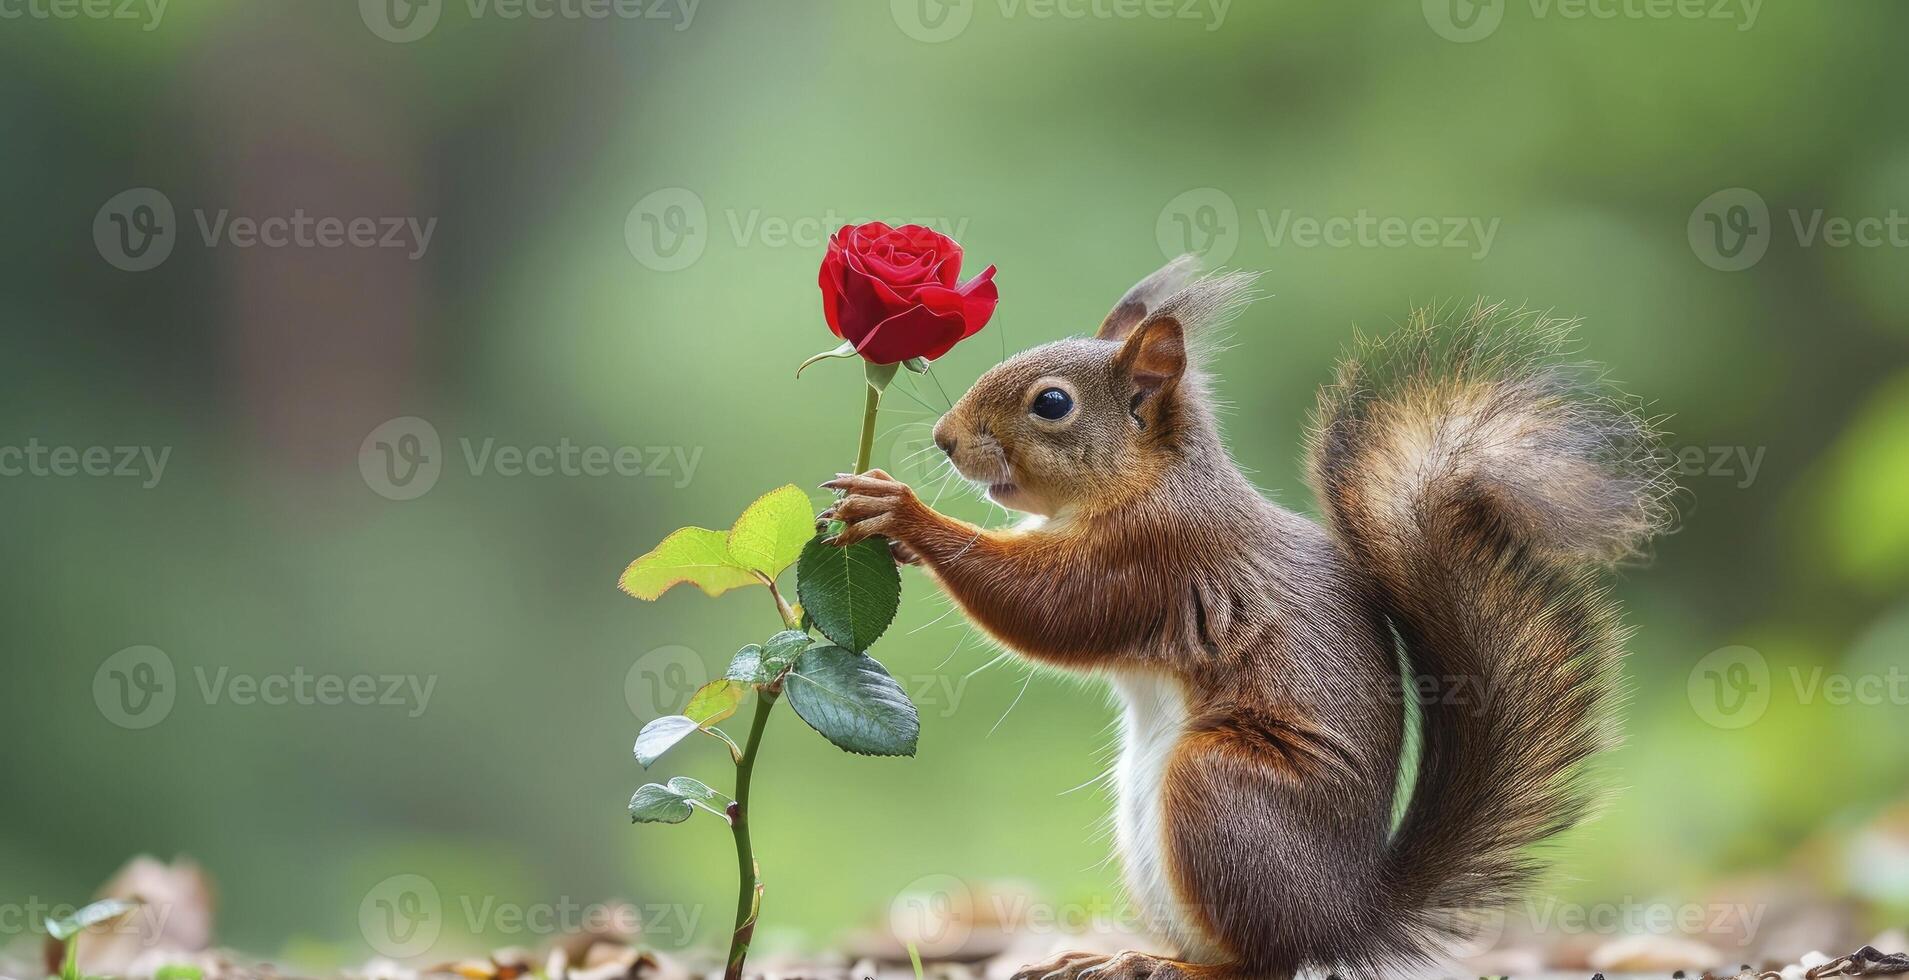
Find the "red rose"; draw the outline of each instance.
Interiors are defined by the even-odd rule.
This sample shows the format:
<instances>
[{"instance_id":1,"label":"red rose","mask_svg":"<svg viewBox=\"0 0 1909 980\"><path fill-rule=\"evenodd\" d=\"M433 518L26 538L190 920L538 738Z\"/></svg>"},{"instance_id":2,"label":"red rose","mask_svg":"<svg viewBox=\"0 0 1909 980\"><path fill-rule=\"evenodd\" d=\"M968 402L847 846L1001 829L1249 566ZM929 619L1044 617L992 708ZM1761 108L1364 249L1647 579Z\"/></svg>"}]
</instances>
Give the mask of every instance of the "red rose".
<instances>
[{"instance_id":1,"label":"red rose","mask_svg":"<svg viewBox=\"0 0 1909 980\"><path fill-rule=\"evenodd\" d=\"M947 236L916 224L893 228L880 221L842 227L831 237L819 278L827 321L834 334L853 344L860 356L874 364L892 364L916 358L938 359L960 341L982 330L999 300L992 266L965 283L958 283L962 259L962 248Z\"/></svg>"}]
</instances>

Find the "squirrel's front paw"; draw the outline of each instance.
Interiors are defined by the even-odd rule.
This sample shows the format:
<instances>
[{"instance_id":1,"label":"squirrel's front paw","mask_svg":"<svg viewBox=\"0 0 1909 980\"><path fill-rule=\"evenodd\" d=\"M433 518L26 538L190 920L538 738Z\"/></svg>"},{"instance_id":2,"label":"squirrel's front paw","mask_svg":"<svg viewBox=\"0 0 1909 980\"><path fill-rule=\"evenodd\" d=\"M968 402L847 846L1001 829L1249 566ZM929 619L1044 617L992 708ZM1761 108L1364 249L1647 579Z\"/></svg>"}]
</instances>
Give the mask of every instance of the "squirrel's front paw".
<instances>
[{"instance_id":1,"label":"squirrel's front paw","mask_svg":"<svg viewBox=\"0 0 1909 980\"><path fill-rule=\"evenodd\" d=\"M877 469L860 475L844 475L823 485L827 489L842 491L845 495L821 515L821 520L840 520L845 528L830 543L843 546L853 544L872 536L882 536L904 542L908 521L921 505L911 488Z\"/></svg>"}]
</instances>

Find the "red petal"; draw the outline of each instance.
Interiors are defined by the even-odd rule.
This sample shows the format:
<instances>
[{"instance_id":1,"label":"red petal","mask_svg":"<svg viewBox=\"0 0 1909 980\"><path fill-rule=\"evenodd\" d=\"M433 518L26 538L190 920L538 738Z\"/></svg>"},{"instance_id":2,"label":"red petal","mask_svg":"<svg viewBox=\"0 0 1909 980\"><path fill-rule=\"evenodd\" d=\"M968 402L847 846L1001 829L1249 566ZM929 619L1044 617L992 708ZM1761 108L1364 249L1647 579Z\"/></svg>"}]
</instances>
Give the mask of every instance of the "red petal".
<instances>
[{"instance_id":1,"label":"red petal","mask_svg":"<svg viewBox=\"0 0 1909 980\"><path fill-rule=\"evenodd\" d=\"M991 265L987 269L960 287L959 291L964 301L963 319L964 323L963 339L979 332L990 319L998 303L998 289L993 280L997 268Z\"/></svg>"},{"instance_id":2,"label":"red petal","mask_svg":"<svg viewBox=\"0 0 1909 980\"><path fill-rule=\"evenodd\" d=\"M959 315L939 313L924 305L901 312L881 322L857 347L858 353L867 360L879 364L892 364L918 357L934 358L947 351L961 338L962 321Z\"/></svg>"},{"instance_id":3,"label":"red petal","mask_svg":"<svg viewBox=\"0 0 1909 980\"><path fill-rule=\"evenodd\" d=\"M840 309L841 303L843 262L838 252L832 249L825 256L820 268L818 278L823 300L825 320L833 333L839 337L843 336L840 324Z\"/></svg>"},{"instance_id":4,"label":"red petal","mask_svg":"<svg viewBox=\"0 0 1909 980\"><path fill-rule=\"evenodd\" d=\"M856 268L852 259L844 270L842 296L839 317L843 338L859 345L886 319L915 305L912 301L903 299L890 287Z\"/></svg>"}]
</instances>

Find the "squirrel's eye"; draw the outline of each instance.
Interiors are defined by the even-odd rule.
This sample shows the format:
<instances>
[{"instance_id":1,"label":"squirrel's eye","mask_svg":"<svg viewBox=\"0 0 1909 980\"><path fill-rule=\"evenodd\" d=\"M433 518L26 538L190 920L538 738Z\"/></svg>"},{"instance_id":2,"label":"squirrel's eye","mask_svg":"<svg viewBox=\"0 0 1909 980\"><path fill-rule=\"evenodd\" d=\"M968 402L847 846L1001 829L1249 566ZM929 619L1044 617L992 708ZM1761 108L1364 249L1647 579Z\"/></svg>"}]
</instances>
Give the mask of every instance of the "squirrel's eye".
<instances>
[{"instance_id":1,"label":"squirrel's eye","mask_svg":"<svg viewBox=\"0 0 1909 980\"><path fill-rule=\"evenodd\" d=\"M1034 400L1030 410L1035 416L1049 420L1058 420L1065 417L1072 410L1074 402L1072 396L1060 388L1049 388L1040 392Z\"/></svg>"}]
</instances>

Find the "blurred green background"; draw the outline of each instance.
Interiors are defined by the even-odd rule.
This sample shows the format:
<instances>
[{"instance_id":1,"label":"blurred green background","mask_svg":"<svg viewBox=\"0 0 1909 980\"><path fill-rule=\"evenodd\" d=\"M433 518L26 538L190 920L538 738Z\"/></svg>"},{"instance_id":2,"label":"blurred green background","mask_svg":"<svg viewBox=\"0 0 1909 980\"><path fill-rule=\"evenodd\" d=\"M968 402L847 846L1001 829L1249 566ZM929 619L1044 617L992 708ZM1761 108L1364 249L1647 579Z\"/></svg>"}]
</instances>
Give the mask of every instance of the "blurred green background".
<instances>
[{"instance_id":1,"label":"blurred green background","mask_svg":"<svg viewBox=\"0 0 1909 980\"><path fill-rule=\"evenodd\" d=\"M323 965L364 960L360 904L389 875L424 874L446 901L686 903L704 912L673 944L718 942L733 904L733 852L720 824L630 827L623 807L634 787L660 772L730 779L719 745L692 744L646 775L629 754L646 706L776 627L761 590L638 603L613 588L623 565L680 524L724 525L757 494L787 481L811 488L852 461L860 394L854 366L830 361L793 380L802 358L830 346L814 281L825 235L844 220L922 220L961 239L972 271L999 265L1000 312L914 391L889 397L876 459L937 492L913 453L937 411L1005 352L1091 329L1124 287L1185 247L1266 275L1218 368L1234 452L1281 501L1309 510L1296 449L1315 389L1354 330L1383 331L1416 304L1486 295L1583 317L1582 350L1664 414L1685 462L1682 529L1620 583L1636 627L1625 747L1608 760L1613 806L1560 847L1559 896L1699 901L1721 882L1772 875L1859 903L1863 929L1909 920L1909 506L1909 111L1899 57L1909 6L1886 0L1712 8L1697 16L1574 16L1556 3L1174 3L646 1L642 17L505 17L507 5L175 0L155 21L24 16L0 21L5 219L0 446L171 448L162 477L0 476L7 560L0 570L0 731L12 804L0 812L0 902L80 899L132 853L192 854L220 881L222 942ZM765 944L812 948L883 917L897 891L930 874L1018 880L1062 902L1116 894L1098 784L1116 712L1100 687L1003 662L910 570L901 618L878 652L923 705L918 759L854 759L778 713L757 779L757 847L768 883ZM220 216L400 217L433 224L427 247L271 247L204 236ZM400 676L435 685L424 705L243 704L201 688L224 676ZM494 446L653 447L668 452L661 476L509 476L466 461ZM437 482L414 500L386 479L374 428L415 415L440 437ZM118 650L154 646L174 672L172 707L146 728L114 708ZM173 208L170 255L143 272L128 246L155 223L108 200L150 187ZM1431 240L1358 233L1359 217L1437 221ZM452 924L436 953L531 940ZM943 509L1000 522L970 491L947 488ZM1878 682L1840 700L1812 676ZM1352 233L1314 241L1303 222L1336 218ZM1875 233L1835 246L1838 218Z\"/></svg>"}]
</instances>

